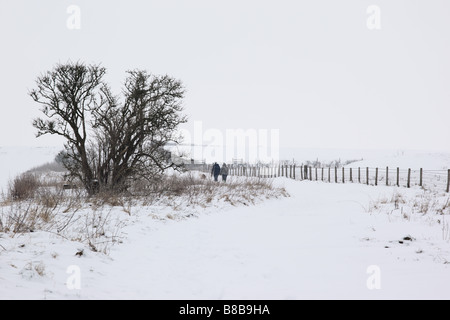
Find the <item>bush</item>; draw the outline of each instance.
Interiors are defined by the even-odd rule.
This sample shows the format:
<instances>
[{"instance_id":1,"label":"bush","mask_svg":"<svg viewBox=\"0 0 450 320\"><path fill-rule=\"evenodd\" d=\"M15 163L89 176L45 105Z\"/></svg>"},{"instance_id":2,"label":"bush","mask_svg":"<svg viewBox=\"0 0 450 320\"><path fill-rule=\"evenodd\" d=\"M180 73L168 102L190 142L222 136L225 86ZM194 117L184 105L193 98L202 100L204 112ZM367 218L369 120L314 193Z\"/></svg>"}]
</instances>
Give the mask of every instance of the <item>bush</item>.
<instances>
[{"instance_id":1,"label":"bush","mask_svg":"<svg viewBox=\"0 0 450 320\"><path fill-rule=\"evenodd\" d=\"M40 181L36 175L29 173L24 173L17 176L13 180L9 182L8 192L10 199L15 200L22 200L29 199L34 197L40 185Z\"/></svg>"}]
</instances>

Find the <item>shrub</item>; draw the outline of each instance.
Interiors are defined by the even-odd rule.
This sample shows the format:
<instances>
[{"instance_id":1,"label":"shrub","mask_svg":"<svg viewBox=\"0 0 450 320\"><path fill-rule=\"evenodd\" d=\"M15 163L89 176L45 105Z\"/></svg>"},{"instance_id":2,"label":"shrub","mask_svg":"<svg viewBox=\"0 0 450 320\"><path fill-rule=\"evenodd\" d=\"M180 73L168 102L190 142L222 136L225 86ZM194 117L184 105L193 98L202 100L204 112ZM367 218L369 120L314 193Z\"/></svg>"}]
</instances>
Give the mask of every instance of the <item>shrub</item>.
<instances>
[{"instance_id":1,"label":"shrub","mask_svg":"<svg viewBox=\"0 0 450 320\"><path fill-rule=\"evenodd\" d=\"M33 198L40 185L40 182L36 175L29 173L24 173L17 176L13 180L9 182L8 192L10 199L15 200L23 200Z\"/></svg>"}]
</instances>

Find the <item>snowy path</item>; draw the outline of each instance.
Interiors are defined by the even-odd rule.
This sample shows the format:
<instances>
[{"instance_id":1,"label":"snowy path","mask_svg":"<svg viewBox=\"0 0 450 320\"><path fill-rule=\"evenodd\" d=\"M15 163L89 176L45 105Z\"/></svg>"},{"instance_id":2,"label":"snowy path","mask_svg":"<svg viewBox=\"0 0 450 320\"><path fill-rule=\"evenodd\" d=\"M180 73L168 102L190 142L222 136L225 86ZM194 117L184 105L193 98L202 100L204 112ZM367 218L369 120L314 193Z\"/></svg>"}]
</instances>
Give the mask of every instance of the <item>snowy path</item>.
<instances>
[{"instance_id":1,"label":"snowy path","mask_svg":"<svg viewBox=\"0 0 450 320\"><path fill-rule=\"evenodd\" d=\"M114 248L111 254L112 262L97 267L95 271L82 278L82 289L77 293L80 298L159 299L292 299L401 298L412 299L430 298L449 299L450 266L436 261L437 254L430 249L419 255L416 251L426 245L433 247L433 239L424 237L428 242L418 240L410 245L401 245L395 242L411 232L415 235L435 231L411 222L386 223L386 217L367 214L363 207L384 192L392 196L393 188L374 188L357 185L340 185L285 181L292 198L270 201L259 206L230 209L179 222L172 221L155 230L150 221L142 220L125 243ZM366 271L371 264L380 267L381 290L368 290L366 282L369 276Z\"/></svg>"}]
</instances>

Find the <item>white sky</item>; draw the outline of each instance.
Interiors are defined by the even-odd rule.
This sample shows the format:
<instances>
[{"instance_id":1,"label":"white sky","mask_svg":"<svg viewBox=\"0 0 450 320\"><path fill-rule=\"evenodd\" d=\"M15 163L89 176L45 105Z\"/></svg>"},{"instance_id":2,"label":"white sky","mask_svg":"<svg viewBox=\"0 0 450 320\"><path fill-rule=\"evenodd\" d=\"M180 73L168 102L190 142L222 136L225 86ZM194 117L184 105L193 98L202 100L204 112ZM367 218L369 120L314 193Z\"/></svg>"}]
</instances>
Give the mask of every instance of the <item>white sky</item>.
<instances>
[{"instance_id":1,"label":"white sky","mask_svg":"<svg viewBox=\"0 0 450 320\"><path fill-rule=\"evenodd\" d=\"M190 120L185 128L192 129L194 121L203 121L203 129L280 129L280 147L332 148L366 148L421 149L450 151L450 0L403 1L395 0L322 0L222 1L202 0L118 1L42 0L38 1L0 0L0 146L60 145L60 140L52 138L36 138L31 122L39 113L39 107L27 94L39 74L51 69L56 63L69 60L103 64L109 71L108 79L113 88L119 90L127 69L145 69L157 74L167 73L182 80L188 89L184 108ZM79 5L81 12L81 30L69 30L66 26L68 5ZM378 5L381 10L381 30L369 30L365 24L369 16L366 11L369 5Z\"/></svg>"}]
</instances>

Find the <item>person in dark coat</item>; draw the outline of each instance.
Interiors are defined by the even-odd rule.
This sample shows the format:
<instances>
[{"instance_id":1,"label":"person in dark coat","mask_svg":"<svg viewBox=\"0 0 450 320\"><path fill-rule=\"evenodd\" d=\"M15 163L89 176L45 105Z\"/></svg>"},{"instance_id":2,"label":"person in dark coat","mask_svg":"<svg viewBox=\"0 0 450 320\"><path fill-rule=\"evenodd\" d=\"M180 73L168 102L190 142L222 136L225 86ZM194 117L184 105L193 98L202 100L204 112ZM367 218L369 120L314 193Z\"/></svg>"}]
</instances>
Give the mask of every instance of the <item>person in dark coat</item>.
<instances>
[{"instance_id":1,"label":"person in dark coat","mask_svg":"<svg viewBox=\"0 0 450 320\"><path fill-rule=\"evenodd\" d=\"M223 163L222 167L221 168L220 173L222 176L222 181L225 182L226 182L227 177L229 169L228 168L226 164L227 163Z\"/></svg>"},{"instance_id":2,"label":"person in dark coat","mask_svg":"<svg viewBox=\"0 0 450 320\"><path fill-rule=\"evenodd\" d=\"M215 163L214 164L212 168L211 175L214 176L214 181L218 181L218 177L220 173L221 169L218 163L217 162Z\"/></svg>"}]
</instances>

